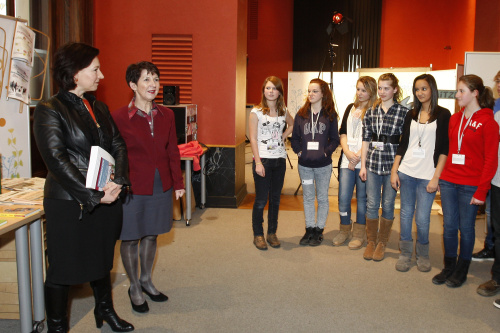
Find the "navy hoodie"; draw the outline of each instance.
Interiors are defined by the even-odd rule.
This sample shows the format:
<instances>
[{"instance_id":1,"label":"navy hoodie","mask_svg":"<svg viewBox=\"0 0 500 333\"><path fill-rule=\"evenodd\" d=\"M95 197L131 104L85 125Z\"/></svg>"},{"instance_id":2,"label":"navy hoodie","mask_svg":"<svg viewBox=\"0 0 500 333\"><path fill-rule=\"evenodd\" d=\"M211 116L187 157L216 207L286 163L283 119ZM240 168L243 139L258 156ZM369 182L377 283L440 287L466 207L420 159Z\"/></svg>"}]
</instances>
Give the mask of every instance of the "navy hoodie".
<instances>
[{"instance_id":1,"label":"navy hoodie","mask_svg":"<svg viewBox=\"0 0 500 333\"><path fill-rule=\"evenodd\" d=\"M318 168L326 166L332 163L331 156L340 143L338 131L338 122L335 117L331 122L329 118L324 116L324 109L322 109L319 114L319 119L316 124L314 140L312 139L311 126L311 116L306 119L296 114L291 140L291 145L294 152L297 153L301 152L301 155L298 160L299 165L311 168ZM307 143L311 141L319 142L319 150L307 150ZM316 121L317 114L313 117Z\"/></svg>"}]
</instances>

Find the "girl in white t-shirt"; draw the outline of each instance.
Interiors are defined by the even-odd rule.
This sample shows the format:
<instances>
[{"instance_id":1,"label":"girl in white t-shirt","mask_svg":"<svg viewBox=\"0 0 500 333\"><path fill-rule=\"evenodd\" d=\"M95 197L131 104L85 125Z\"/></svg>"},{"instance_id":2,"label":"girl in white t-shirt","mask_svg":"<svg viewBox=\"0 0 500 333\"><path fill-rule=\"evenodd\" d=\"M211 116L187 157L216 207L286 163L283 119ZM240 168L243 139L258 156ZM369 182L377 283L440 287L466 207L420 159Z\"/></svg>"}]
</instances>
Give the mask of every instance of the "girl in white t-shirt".
<instances>
[{"instance_id":1,"label":"girl in white t-shirt","mask_svg":"<svg viewBox=\"0 0 500 333\"><path fill-rule=\"evenodd\" d=\"M282 190L286 168L286 152L284 143L287 136L293 131L293 119L287 110L284 102L282 81L274 76L270 76L263 82L261 102L252 109L249 118L249 130L251 147L254 159L252 167L256 194L252 215L252 225L254 236L254 245L260 250L268 250L263 229L263 212L269 197L267 241L271 247L278 248L280 243L276 235L281 191ZM284 125L288 125L287 130Z\"/></svg>"}]
</instances>

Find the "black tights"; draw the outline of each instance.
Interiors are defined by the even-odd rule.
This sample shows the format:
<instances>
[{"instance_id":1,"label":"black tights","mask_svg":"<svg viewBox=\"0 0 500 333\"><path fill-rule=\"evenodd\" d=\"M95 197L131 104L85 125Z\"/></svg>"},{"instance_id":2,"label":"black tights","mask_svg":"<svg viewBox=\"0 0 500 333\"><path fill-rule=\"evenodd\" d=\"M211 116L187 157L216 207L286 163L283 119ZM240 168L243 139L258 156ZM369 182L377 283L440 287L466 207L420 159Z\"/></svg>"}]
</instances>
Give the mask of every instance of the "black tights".
<instances>
[{"instance_id":1,"label":"black tights","mask_svg":"<svg viewBox=\"0 0 500 333\"><path fill-rule=\"evenodd\" d=\"M159 292L152 283L152 270L156 253L157 245L157 235L150 235L137 240L127 241L122 241L120 249L122 260L126 271L130 280L130 293L133 303L138 305L142 304L145 300L141 287L150 293L155 295L159 294ZM140 278L138 273L139 261L140 257Z\"/></svg>"}]
</instances>

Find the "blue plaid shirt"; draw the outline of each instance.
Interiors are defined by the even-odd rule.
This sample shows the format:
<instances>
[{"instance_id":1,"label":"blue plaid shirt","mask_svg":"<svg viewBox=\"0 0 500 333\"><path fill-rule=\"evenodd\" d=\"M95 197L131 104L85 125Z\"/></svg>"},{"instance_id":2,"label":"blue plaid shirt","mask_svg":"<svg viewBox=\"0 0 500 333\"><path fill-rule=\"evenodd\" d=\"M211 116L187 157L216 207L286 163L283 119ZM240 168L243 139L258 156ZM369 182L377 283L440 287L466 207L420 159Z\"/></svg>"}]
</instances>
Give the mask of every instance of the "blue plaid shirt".
<instances>
[{"instance_id":1,"label":"blue plaid shirt","mask_svg":"<svg viewBox=\"0 0 500 333\"><path fill-rule=\"evenodd\" d=\"M380 105L368 109L363 119L363 141L370 142L366 160L366 168L373 173L380 175L386 175L390 174L395 155L399 144L384 143L383 151L374 149L372 142L372 134L376 134L389 136L402 135L404 121L406 114L409 110L398 103L394 103L385 114Z\"/></svg>"}]
</instances>

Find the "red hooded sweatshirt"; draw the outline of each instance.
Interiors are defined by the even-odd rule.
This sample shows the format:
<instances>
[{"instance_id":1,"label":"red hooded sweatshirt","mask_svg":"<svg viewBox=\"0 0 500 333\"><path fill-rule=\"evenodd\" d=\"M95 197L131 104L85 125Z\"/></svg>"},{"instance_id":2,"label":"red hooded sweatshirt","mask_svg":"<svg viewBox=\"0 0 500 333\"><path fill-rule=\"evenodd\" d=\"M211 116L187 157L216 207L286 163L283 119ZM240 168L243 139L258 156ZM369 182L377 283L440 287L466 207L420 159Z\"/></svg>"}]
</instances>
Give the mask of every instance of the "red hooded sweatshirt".
<instances>
[{"instance_id":1,"label":"red hooded sweatshirt","mask_svg":"<svg viewBox=\"0 0 500 333\"><path fill-rule=\"evenodd\" d=\"M492 110L488 108L484 108L479 110L472 115L470 122L464 131L465 125L468 119L464 117L461 128L460 133L464 133L460 153L465 155L465 165L452 164L453 154L458 154L458 133L463 113L463 109L459 112L455 113L450 119L448 132L449 136L449 154L443 171L441 175L440 179L456 184L478 186L473 198L484 201L490 188L490 183L497 170L498 162L499 127L494 119Z\"/></svg>"}]
</instances>

